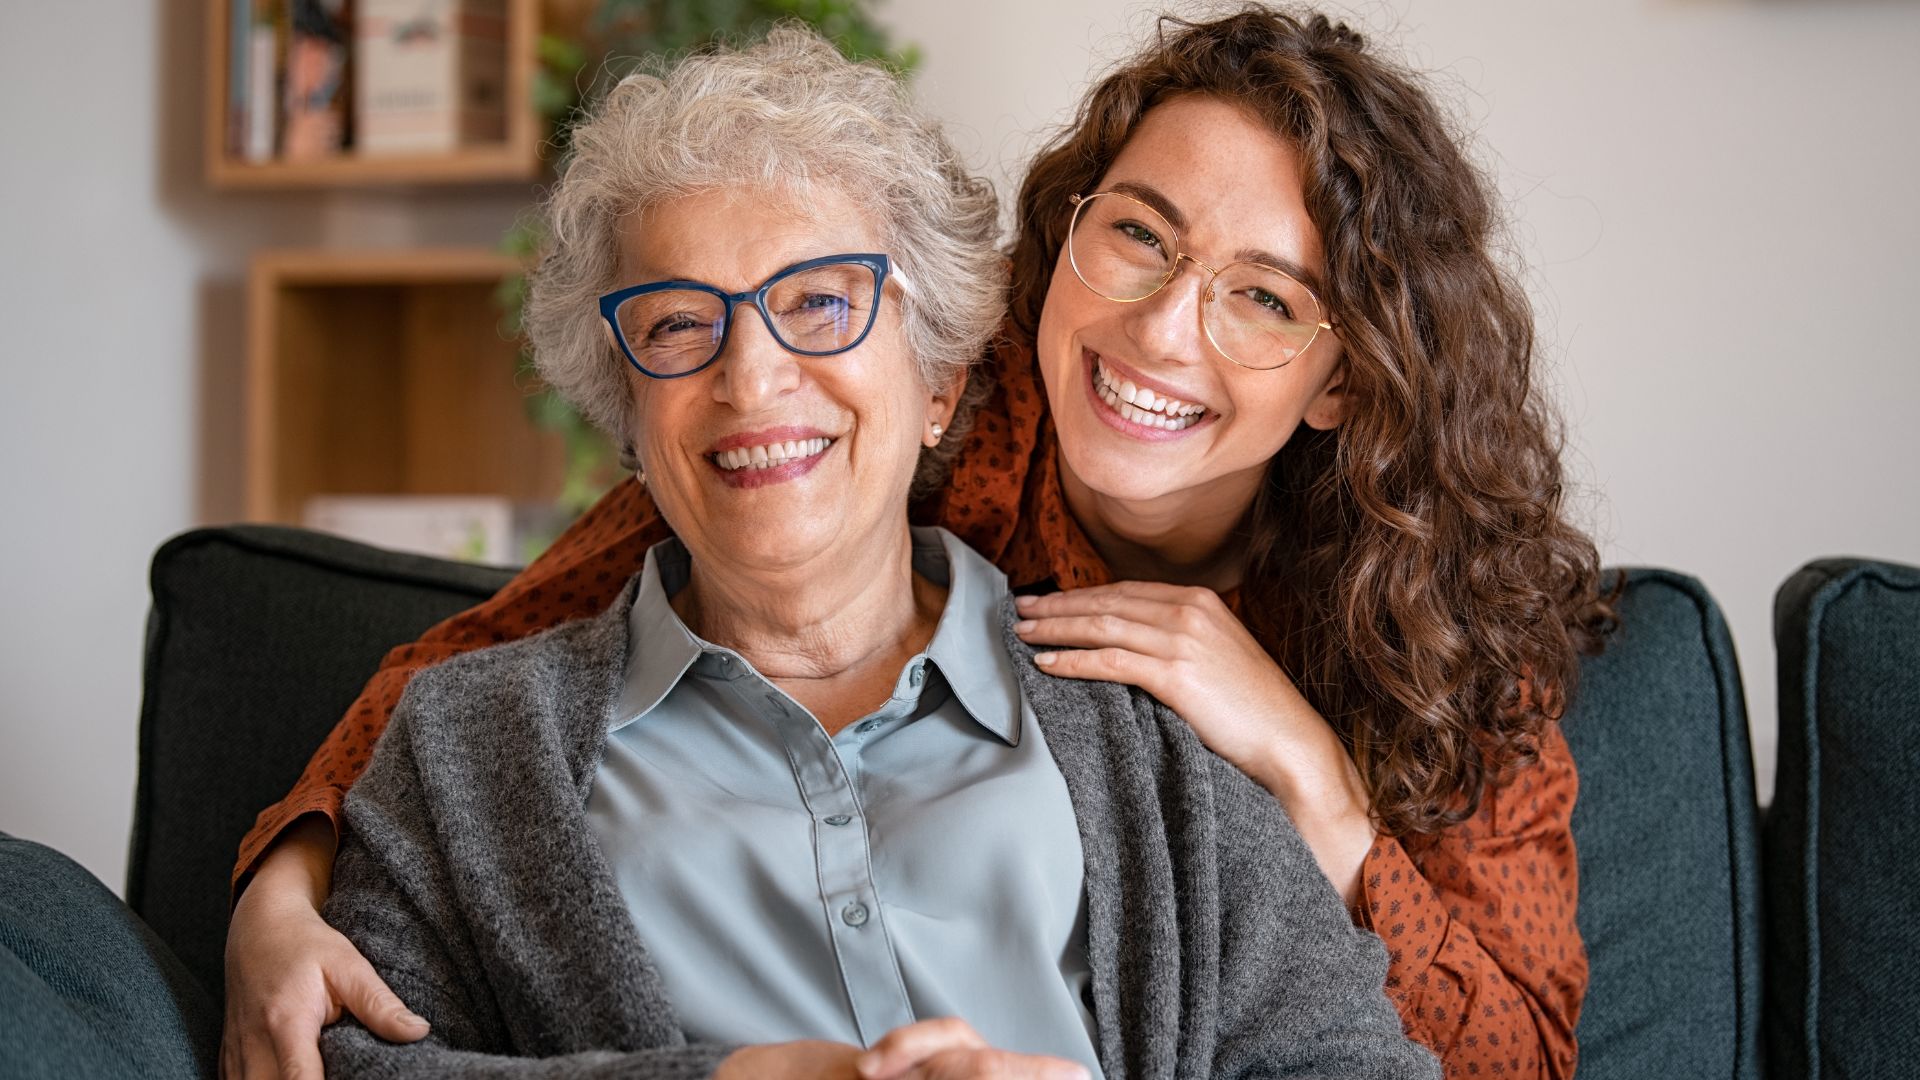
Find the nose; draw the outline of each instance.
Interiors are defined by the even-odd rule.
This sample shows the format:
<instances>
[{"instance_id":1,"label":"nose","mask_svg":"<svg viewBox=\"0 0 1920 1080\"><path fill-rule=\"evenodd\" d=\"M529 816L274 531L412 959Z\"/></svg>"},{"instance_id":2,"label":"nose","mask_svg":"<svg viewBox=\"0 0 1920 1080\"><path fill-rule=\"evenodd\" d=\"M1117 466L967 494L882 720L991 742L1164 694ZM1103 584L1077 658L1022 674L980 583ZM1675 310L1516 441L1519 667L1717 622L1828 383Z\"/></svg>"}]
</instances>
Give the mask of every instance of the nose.
<instances>
[{"instance_id":1,"label":"nose","mask_svg":"<svg viewBox=\"0 0 1920 1080\"><path fill-rule=\"evenodd\" d=\"M800 380L798 358L781 346L752 302L744 300L735 305L731 317L733 321L716 367L720 374L713 384L714 400L730 405L742 414L750 414L772 405L783 395L797 388Z\"/></svg>"},{"instance_id":2,"label":"nose","mask_svg":"<svg viewBox=\"0 0 1920 1080\"><path fill-rule=\"evenodd\" d=\"M1155 293L1144 300L1127 306L1126 331L1143 356L1178 363L1204 362L1206 343L1202 335L1200 315L1212 277L1210 268L1182 252L1177 259L1173 278ZM1193 272L1185 273L1189 261Z\"/></svg>"}]
</instances>

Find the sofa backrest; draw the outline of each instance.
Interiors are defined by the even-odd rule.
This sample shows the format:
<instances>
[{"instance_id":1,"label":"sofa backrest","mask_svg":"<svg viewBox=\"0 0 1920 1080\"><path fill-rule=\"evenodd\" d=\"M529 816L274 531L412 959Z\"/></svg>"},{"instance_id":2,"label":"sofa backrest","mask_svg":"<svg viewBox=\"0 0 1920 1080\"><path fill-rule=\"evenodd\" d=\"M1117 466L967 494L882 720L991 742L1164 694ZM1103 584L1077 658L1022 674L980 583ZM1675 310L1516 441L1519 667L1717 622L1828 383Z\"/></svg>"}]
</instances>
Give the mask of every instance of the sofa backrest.
<instances>
[{"instance_id":1,"label":"sofa backrest","mask_svg":"<svg viewBox=\"0 0 1920 1080\"><path fill-rule=\"evenodd\" d=\"M1783 584L1775 599L1775 635L1779 656L1780 747L1775 796L1766 824L1769 1062L1781 1076L1823 1078L1912 1077L1920 1060L1920 981L1912 972L1920 947L1920 746L1920 568L1860 559L1827 559L1809 563Z\"/></svg>"},{"instance_id":2,"label":"sofa backrest","mask_svg":"<svg viewBox=\"0 0 1920 1080\"><path fill-rule=\"evenodd\" d=\"M511 572L388 552L309 531L265 526L239 526L191 531L164 543L152 560L137 786L126 901L167 942L216 1001L220 1000L230 874L240 840L262 810L286 794L319 744L346 711L389 647L413 640L439 620L491 596Z\"/></svg>"},{"instance_id":3,"label":"sofa backrest","mask_svg":"<svg viewBox=\"0 0 1920 1080\"><path fill-rule=\"evenodd\" d=\"M1590 988L1578 1027L1581 1080L1635 1080L1660 1076L1749 1080L1760 1075L1758 1027L1761 986L1756 816L1748 733L1738 667L1724 618L1702 585L1686 575L1645 569L1630 571L1620 609L1622 620L1605 653L1584 663L1581 686L1564 725L1581 778L1573 820L1581 876L1578 920L1592 965Z\"/></svg>"},{"instance_id":4,"label":"sofa backrest","mask_svg":"<svg viewBox=\"0 0 1920 1080\"><path fill-rule=\"evenodd\" d=\"M1581 1077L1754 1077L1759 984L1752 778L1737 668L1724 622L1706 591L1692 578L1657 570L1632 571L1622 605L1624 625L1605 654L1588 661L1566 728L1582 778L1574 822L1582 878L1579 922L1590 953L1594 981L1580 1020ZM260 525L187 532L164 545L154 558L137 801L126 898L217 998L220 994L230 871L240 839L261 809L282 797L390 647L410 641L434 623L491 595L511 573L393 553L310 532Z\"/></svg>"}]
</instances>

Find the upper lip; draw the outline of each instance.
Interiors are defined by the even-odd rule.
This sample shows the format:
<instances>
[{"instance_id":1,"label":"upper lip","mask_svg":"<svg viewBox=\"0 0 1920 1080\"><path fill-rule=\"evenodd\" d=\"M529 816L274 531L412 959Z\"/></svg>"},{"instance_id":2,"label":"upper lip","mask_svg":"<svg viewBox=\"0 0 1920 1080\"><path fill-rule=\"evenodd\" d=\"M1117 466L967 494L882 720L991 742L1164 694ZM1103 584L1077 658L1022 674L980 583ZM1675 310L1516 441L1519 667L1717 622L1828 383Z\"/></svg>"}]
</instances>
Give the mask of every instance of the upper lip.
<instances>
[{"instance_id":1,"label":"upper lip","mask_svg":"<svg viewBox=\"0 0 1920 1080\"><path fill-rule=\"evenodd\" d=\"M1157 395L1190 404L1206 406L1200 397L1159 380L1152 378L1098 350L1088 349L1098 363L1104 363L1115 374L1131 382L1138 388L1151 390Z\"/></svg>"},{"instance_id":2,"label":"upper lip","mask_svg":"<svg viewBox=\"0 0 1920 1080\"><path fill-rule=\"evenodd\" d=\"M830 434L812 426L780 426L728 435L715 442L709 450L711 455L739 448L818 438L836 438Z\"/></svg>"}]
</instances>

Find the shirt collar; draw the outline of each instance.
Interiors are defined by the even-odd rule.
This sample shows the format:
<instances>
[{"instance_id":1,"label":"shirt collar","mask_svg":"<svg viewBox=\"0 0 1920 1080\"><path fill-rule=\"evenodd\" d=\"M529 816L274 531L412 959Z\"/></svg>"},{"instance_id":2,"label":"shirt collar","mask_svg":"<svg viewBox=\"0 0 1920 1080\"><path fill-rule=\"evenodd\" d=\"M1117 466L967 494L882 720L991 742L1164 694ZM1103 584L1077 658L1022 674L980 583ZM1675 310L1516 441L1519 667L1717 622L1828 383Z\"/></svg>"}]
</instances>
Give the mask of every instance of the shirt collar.
<instances>
[{"instance_id":1,"label":"shirt collar","mask_svg":"<svg viewBox=\"0 0 1920 1080\"><path fill-rule=\"evenodd\" d=\"M1000 603L1007 591L1006 578L997 568L944 528L912 528L913 570L948 589L946 604L924 656L939 672L962 707L981 726L1013 747L1021 738L1021 696L1012 662L1000 638ZM670 598L688 583L691 564L690 555L679 540L670 537L647 550L640 585L629 614L629 650L622 694L613 715L612 730L618 730L654 710L704 654L733 655L731 651L704 641L689 629L670 605Z\"/></svg>"},{"instance_id":2,"label":"shirt collar","mask_svg":"<svg viewBox=\"0 0 1920 1080\"><path fill-rule=\"evenodd\" d=\"M670 597L687 583L691 560L683 544L670 537L648 548L641 573L641 583L629 613L629 644L623 690L613 715L612 730L618 730L649 712L661 702L708 647L684 623L670 605Z\"/></svg>"},{"instance_id":3,"label":"shirt collar","mask_svg":"<svg viewBox=\"0 0 1920 1080\"><path fill-rule=\"evenodd\" d=\"M1021 738L1021 695L1012 660L1001 638L1001 602L1007 592L1007 580L1000 570L946 529L913 528L914 567L923 576L947 586L949 597L925 654L947 682L957 700L975 721L1011 746L1018 746Z\"/></svg>"}]
</instances>

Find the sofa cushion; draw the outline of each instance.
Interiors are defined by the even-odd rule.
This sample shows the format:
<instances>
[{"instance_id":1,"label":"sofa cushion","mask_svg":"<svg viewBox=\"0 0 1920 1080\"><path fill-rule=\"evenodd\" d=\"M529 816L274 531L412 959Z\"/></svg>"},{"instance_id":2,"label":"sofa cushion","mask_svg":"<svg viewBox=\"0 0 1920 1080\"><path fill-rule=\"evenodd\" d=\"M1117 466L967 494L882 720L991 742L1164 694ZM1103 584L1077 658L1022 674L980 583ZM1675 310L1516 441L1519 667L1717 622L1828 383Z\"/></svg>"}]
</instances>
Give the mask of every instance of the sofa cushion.
<instances>
[{"instance_id":1,"label":"sofa cushion","mask_svg":"<svg viewBox=\"0 0 1920 1080\"><path fill-rule=\"evenodd\" d=\"M1756 817L1747 725L1737 663L1725 621L1708 592L1693 578L1660 570L1633 570L1621 603L1621 626L1603 654L1587 661L1565 728L1581 778L1573 820L1581 877L1578 921L1591 962L1591 983L1578 1028L1582 1080L1636 1080L1658 1076L1747 1079L1759 1076L1760 960Z\"/></svg>"},{"instance_id":2,"label":"sofa cushion","mask_svg":"<svg viewBox=\"0 0 1920 1080\"><path fill-rule=\"evenodd\" d=\"M221 994L230 873L240 840L261 810L285 796L314 750L345 712L390 647L411 641L439 620L484 600L509 579L511 571L389 552L309 531L266 526L239 526L190 531L163 544L153 559L135 814L126 899L218 1000Z\"/></svg>"},{"instance_id":3,"label":"sofa cushion","mask_svg":"<svg viewBox=\"0 0 1920 1080\"><path fill-rule=\"evenodd\" d=\"M1787 580L1775 597L1775 634L1779 660L1780 744L1776 791L1766 828L1770 1051L1782 1075L1860 1078L1910 1077L1920 1059L1920 985L1912 966L1920 951L1920 864L1913 856L1920 848L1920 568L1855 559L1831 559L1810 563Z\"/></svg>"},{"instance_id":4,"label":"sofa cushion","mask_svg":"<svg viewBox=\"0 0 1920 1080\"><path fill-rule=\"evenodd\" d=\"M214 1076L220 1020L206 994L162 942L99 881L60 852L0 832L0 1075L23 1080L65 1080L75 1077L153 1080Z\"/></svg>"}]
</instances>

